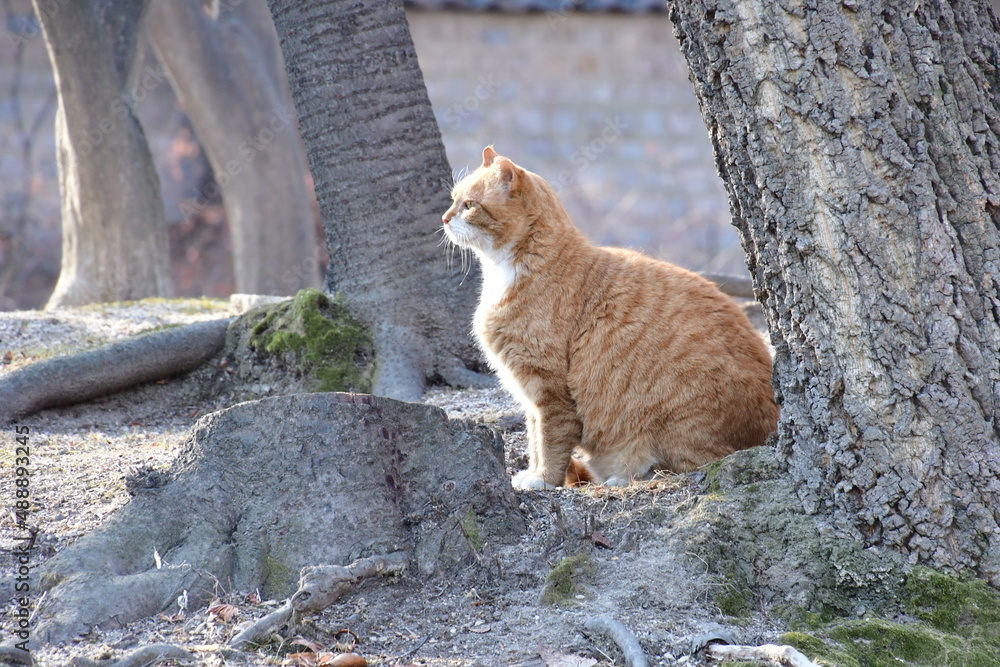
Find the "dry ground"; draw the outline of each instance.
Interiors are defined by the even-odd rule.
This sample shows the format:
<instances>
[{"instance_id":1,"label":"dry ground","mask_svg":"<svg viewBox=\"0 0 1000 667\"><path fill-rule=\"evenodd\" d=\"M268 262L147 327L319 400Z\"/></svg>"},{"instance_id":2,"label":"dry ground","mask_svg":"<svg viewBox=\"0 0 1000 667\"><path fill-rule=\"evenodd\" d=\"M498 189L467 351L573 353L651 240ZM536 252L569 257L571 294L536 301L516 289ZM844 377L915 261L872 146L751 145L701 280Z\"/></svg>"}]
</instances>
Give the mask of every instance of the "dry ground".
<instances>
[{"instance_id":1,"label":"dry ground","mask_svg":"<svg viewBox=\"0 0 1000 667\"><path fill-rule=\"evenodd\" d=\"M505 545L490 545L488 561L449 581L418 582L405 576L390 580L369 580L335 606L313 619L311 631L322 646L351 645L373 665L495 665L570 666L623 664L615 646L604 638L585 635L583 621L595 615L614 616L635 633L652 665L705 664L699 654L690 655L692 640L723 626L745 644L773 641L777 631L768 621L765 609L740 619L722 616L713 599L720 582L707 573L708 565L686 552L673 527L692 520L688 510L699 492L698 475L671 477L621 490L521 492L520 510L530 519L530 533ZM224 405L219 399L200 396L191 382L177 379L78 406L46 411L21 421L30 428L32 523L39 528L35 566L93 528L130 499L125 483L139 468L167 468L196 418ZM0 376L33 360L103 343L161 325L230 315L226 302L205 300L180 300L41 312L0 313ZM42 665L67 666L75 659L118 658L143 645L159 642L176 643L197 654L202 665L281 665L289 648L273 644L249 654L223 648L227 639L281 601L252 601L254 591L228 591L222 585L219 598L237 607L236 615L226 622L203 608L132 624L125 631L96 630L68 646L46 648L37 655ZM510 472L524 466L524 432L518 409L501 390L431 390L424 399L445 409L450 416L494 423L505 435ZM564 559L581 553L589 563L574 575L579 586L561 606L541 603L547 575ZM0 436L0 495L6 508L13 505L14 428L6 425ZM8 511L0 519L0 548L10 550L15 534L14 515ZM0 582L6 601L13 584L10 557L0 561ZM11 643L10 618L5 618L2 643Z\"/></svg>"}]
</instances>

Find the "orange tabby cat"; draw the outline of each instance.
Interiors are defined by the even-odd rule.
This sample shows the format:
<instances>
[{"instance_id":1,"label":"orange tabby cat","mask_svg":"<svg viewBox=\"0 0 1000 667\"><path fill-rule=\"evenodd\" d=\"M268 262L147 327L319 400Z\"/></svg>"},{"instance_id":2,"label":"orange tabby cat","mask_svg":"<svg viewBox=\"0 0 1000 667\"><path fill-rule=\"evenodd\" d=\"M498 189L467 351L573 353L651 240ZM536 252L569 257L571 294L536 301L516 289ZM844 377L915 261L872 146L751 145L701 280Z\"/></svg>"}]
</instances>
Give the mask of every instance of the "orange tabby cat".
<instances>
[{"instance_id":1,"label":"orange tabby cat","mask_svg":"<svg viewBox=\"0 0 1000 667\"><path fill-rule=\"evenodd\" d=\"M594 247L573 224L550 186L540 177L497 155L491 146L484 149L482 166L459 182L452 191L453 203L442 219L450 241L475 252L483 267L483 286L473 325L480 345L499 378L525 409L529 448L529 468L513 477L515 488L545 488L583 480L619 486L658 470L687 471L743 448L760 445L776 427L779 412L770 382L771 360L764 345L741 310L712 283L687 270L623 249ZM587 456L585 466L571 456L576 447Z\"/></svg>"}]
</instances>

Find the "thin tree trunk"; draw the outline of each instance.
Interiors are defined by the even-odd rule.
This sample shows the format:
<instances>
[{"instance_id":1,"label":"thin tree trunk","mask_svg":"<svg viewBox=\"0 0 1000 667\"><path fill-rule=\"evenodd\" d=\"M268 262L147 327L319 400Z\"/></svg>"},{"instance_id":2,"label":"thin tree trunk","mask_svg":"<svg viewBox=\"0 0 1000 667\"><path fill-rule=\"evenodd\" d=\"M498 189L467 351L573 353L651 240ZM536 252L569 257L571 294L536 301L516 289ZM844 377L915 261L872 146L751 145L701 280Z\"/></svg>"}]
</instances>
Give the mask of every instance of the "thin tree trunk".
<instances>
[{"instance_id":1,"label":"thin tree trunk","mask_svg":"<svg viewBox=\"0 0 1000 667\"><path fill-rule=\"evenodd\" d=\"M319 287L317 243L305 151L299 135L278 41L265 0L247 0L216 15L205 13L199 0L155 0L150 10L149 33L156 52L188 114L211 163L233 233L235 279L237 291L254 294L290 295L305 287Z\"/></svg>"},{"instance_id":2,"label":"thin tree trunk","mask_svg":"<svg viewBox=\"0 0 1000 667\"><path fill-rule=\"evenodd\" d=\"M123 94L125 76L116 66L116 60L130 57L132 46L111 50L90 2L73 2L50 6L35 0L34 7L42 27L57 83L56 140L62 210L63 250L61 274L47 308L72 305L170 295L171 289L168 246L159 183L143 132ZM139 17L116 24L119 29L135 30ZM132 2L121 11L142 13L142 3ZM122 42L129 42L127 34L121 34Z\"/></svg>"},{"instance_id":3,"label":"thin tree trunk","mask_svg":"<svg viewBox=\"0 0 1000 667\"><path fill-rule=\"evenodd\" d=\"M478 293L477 275L464 276L460 266L449 267L439 234L441 216L448 206L452 177L424 84L400 0L311 0L300 2L268 0L288 67L290 83L314 177L330 255L325 289L344 293L353 313L373 329L380 370L374 392L400 398L419 398L425 379L436 375L456 384L475 382L479 355L468 333Z\"/></svg>"},{"instance_id":4,"label":"thin tree trunk","mask_svg":"<svg viewBox=\"0 0 1000 667\"><path fill-rule=\"evenodd\" d=\"M687 60L759 295L767 314L776 351L775 384L782 411L778 442L807 512L831 512L834 526L870 544L891 547L922 563L973 570L1000 586L1000 171L1000 25L983 0L906 4L875 0L814 0L794 7L760 0L667 0Z\"/></svg>"}]
</instances>

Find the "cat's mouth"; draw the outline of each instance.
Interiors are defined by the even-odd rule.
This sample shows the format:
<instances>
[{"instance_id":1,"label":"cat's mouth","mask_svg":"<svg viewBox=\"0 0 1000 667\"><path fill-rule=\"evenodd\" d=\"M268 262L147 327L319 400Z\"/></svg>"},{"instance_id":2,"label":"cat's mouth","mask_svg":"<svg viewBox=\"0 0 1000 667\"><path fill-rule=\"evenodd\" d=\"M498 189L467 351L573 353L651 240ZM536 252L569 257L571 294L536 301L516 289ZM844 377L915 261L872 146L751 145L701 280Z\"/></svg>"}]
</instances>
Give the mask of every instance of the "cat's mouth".
<instances>
[{"instance_id":1,"label":"cat's mouth","mask_svg":"<svg viewBox=\"0 0 1000 667\"><path fill-rule=\"evenodd\" d=\"M444 231L449 240L456 245L465 248L477 248L479 244L475 242L476 236L467 224L461 217L457 216L444 225Z\"/></svg>"}]
</instances>

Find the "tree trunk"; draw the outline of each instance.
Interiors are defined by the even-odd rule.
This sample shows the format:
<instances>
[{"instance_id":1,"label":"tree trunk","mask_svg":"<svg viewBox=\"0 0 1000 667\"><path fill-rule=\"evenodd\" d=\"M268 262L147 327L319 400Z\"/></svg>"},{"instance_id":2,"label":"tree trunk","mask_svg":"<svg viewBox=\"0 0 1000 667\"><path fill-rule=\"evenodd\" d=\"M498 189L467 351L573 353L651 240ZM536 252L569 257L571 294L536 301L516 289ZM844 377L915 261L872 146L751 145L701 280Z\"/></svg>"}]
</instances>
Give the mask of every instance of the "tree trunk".
<instances>
[{"instance_id":1,"label":"tree trunk","mask_svg":"<svg viewBox=\"0 0 1000 667\"><path fill-rule=\"evenodd\" d=\"M226 209L233 236L236 291L253 294L291 295L304 287L319 287L317 243L305 151L298 132L280 48L265 0L248 0L213 16L205 12L199 0L158 0L153 2L148 29L151 40L208 156Z\"/></svg>"},{"instance_id":2,"label":"tree trunk","mask_svg":"<svg viewBox=\"0 0 1000 667\"><path fill-rule=\"evenodd\" d=\"M203 418L194 426L165 483L142 491L101 526L51 558L40 568L41 588L49 592L39 608L36 641L47 644L67 640L98 625L107 630L174 607L176 598L187 590L190 609L209 601L222 581L227 590L250 592L259 588L265 597L287 597L296 592L301 568L319 565L346 565L361 557L396 554L407 557L413 575L458 577L470 563L489 562L490 549L504 541L519 538L525 527L503 466L502 442L496 432L469 422L450 420L439 408L356 394L312 393L245 402Z\"/></svg>"},{"instance_id":3,"label":"tree trunk","mask_svg":"<svg viewBox=\"0 0 1000 667\"><path fill-rule=\"evenodd\" d=\"M759 297L767 315L776 352L774 383L782 410L778 442L806 511L831 513L834 526L868 545L884 545L907 555L910 561L973 571L1000 586L1000 232L1000 25L983 0L906 4L875 0L813 0L804 6L748 0L668 0L670 14L688 62Z\"/></svg>"},{"instance_id":4,"label":"tree trunk","mask_svg":"<svg viewBox=\"0 0 1000 667\"><path fill-rule=\"evenodd\" d=\"M380 367L374 393L409 399L420 398L426 377L438 376L453 384L474 383L480 358L468 332L477 297L478 275L464 276L460 266L449 267L439 232L443 212L447 209L452 178L424 84L400 0L309 0L305 2L269 0L288 69L290 83L314 177L330 255L325 289L344 293L353 312L373 330Z\"/></svg>"},{"instance_id":5,"label":"tree trunk","mask_svg":"<svg viewBox=\"0 0 1000 667\"><path fill-rule=\"evenodd\" d=\"M143 132L124 96L127 63L135 48L130 34L139 23L144 3L124 3L119 14L131 15L113 24L116 48L112 50L90 2L71 2L52 7L35 0L35 12L39 17L56 80L58 95L55 127L62 213L63 249L61 274L47 308L169 295L171 291L167 237L159 183Z\"/></svg>"}]
</instances>

